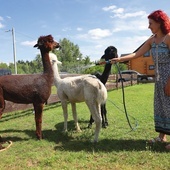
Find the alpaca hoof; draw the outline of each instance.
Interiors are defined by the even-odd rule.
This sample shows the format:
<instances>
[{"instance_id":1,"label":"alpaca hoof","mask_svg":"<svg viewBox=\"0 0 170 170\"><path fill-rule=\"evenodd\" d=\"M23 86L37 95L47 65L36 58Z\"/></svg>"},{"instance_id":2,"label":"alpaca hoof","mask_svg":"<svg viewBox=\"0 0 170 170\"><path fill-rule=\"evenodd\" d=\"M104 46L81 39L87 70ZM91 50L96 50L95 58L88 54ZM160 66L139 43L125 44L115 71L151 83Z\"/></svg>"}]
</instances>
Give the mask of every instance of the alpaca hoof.
<instances>
[{"instance_id":1,"label":"alpaca hoof","mask_svg":"<svg viewBox=\"0 0 170 170\"><path fill-rule=\"evenodd\" d=\"M40 135L36 134L37 139L39 140L43 139L43 135Z\"/></svg>"},{"instance_id":2,"label":"alpaca hoof","mask_svg":"<svg viewBox=\"0 0 170 170\"><path fill-rule=\"evenodd\" d=\"M91 141L93 144L97 144L98 142L98 140L95 140L95 139Z\"/></svg>"},{"instance_id":3,"label":"alpaca hoof","mask_svg":"<svg viewBox=\"0 0 170 170\"><path fill-rule=\"evenodd\" d=\"M87 127L87 128L91 129L92 128L92 124L89 123Z\"/></svg>"},{"instance_id":4,"label":"alpaca hoof","mask_svg":"<svg viewBox=\"0 0 170 170\"><path fill-rule=\"evenodd\" d=\"M109 126L108 122L105 122L105 125L108 126Z\"/></svg>"},{"instance_id":5,"label":"alpaca hoof","mask_svg":"<svg viewBox=\"0 0 170 170\"><path fill-rule=\"evenodd\" d=\"M62 133L68 133L68 130L64 129L63 129Z\"/></svg>"},{"instance_id":6,"label":"alpaca hoof","mask_svg":"<svg viewBox=\"0 0 170 170\"><path fill-rule=\"evenodd\" d=\"M0 143L4 142L3 138L0 136Z\"/></svg>"},{"instance_id":7,"label":"alpaca hoof","mask_svg":"<svg viewBox=\"0 0 170 170\"><path fill-rule=\"evenodd\" d=\"M108 122L106 122L102 124L102 128L107 128L108 124Z\"/></svg>"},{"instance_id":8,"label":"alpaca hoof","mask_svg":"<svg viewBox=\"0 0 170 170\"><path fill-rule=\"evenodd\" d=\"M82 132L82 130L80 129L75 130L79 133L80 132Z\"/></svg>"},{"instance_id":9,"label":"alpaca hoof","mask_svg":"<svg viewBox=\"0 0 170 170\"><path fill-rule=\"evenodd\" d=\"M37 136L37 139L40 140L41 140L41 137Z\"/></svg>"}]
</instances>

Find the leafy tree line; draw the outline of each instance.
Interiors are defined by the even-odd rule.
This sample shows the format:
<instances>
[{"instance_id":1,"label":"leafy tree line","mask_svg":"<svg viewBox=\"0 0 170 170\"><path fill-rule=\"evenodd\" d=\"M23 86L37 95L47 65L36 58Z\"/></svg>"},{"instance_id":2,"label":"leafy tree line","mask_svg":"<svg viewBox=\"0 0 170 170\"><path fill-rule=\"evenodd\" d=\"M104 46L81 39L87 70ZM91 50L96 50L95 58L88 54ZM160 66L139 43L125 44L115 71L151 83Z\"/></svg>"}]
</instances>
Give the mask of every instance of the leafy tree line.
<instances>
[{"instance_id":1,"label":"leafy tree line","mask_svg":"<svg viewBox=\"0 0 170 170\"><path fill-rule=\"evenodd\" d=\"M104 66L95 66L95 63L90 61L90 57L88 56L83 56L79 49L79 46L69 41L69 40L65 38L59 41L61 48L60 50L53 50L52 52L56 54L58 58L58 60L62 62L62 65L58 67L60 67L60 72L76 73L93 74L97 72L103 72ZM43 70L41 55L38 54L33 61L28 61L18 60L17 63L17 70L18 74L28 74L41 73ZM11 70L13 74L14 72L15 74L14 66L13 62L8 65L5 63L0 63L0 68L6 68ZM116 73L117 71L117 69L114 65L112 68L112 73ZM125 66L120 64L122 70Z\"/></svg>"}]
</instances>

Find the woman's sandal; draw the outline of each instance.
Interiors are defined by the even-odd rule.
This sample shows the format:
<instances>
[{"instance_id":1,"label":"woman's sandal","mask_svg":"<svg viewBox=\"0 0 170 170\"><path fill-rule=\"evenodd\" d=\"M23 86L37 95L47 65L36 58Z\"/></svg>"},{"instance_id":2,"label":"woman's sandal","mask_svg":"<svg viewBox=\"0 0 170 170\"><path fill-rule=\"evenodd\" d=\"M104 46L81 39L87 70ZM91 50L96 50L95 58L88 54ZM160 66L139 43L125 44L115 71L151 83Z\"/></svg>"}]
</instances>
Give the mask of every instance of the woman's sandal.
<instances>
[{"instance_id":1,"label":"woman's sandal","mask_svg":"<svg viewBox=\"0 0 170 170\"><path fill-rule=\"evenodd\" d=\"M170 151L170 144L169 144L165 146L166 149Z\"/></svg>"},{"instance_id":2,"label":"woman's sandal","mask_svg":"<svg viewBox=\"0 0 170 170\"><path fill-rule=\"evenodd\" d=\"M166 143L168 141L164 140L158 136L158 137L152 139L148 141L150 144L158 143L158 142L162 143ZM169 145L169 147L170 147L170 146Z\"/></svg>"}]
</instances>

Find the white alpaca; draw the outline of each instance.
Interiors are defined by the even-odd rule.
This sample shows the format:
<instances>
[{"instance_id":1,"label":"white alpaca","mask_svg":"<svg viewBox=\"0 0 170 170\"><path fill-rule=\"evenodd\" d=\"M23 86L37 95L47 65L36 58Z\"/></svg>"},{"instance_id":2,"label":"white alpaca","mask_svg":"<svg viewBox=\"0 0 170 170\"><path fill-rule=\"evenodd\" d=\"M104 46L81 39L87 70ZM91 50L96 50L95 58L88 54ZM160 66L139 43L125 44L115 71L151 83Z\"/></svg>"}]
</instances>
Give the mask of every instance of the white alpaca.
<instances>
[{"instance_id":1,"label":"white alpaca","mask_svg":"<svg viewBox=\"0 0 170 170\"><path fill-rule=\"evenodd\" d=\"M96 124L94 139L94 142L97 142L98 140L99 133L101 128L102 120L101 116L100 105L106 102L107 96L107 91L104 85L94 76L88 75L72 77L67 77L63 79L61 79L58 71L58 67L57 64L62 63L58 61L56 54L50 53L50 62L51 60L52 67L54 74L54 83L57 89L57 94L61 101L64 117L64 131L67 131L67 121L68 117L67 104L67 100L71 103L73 115L77 131L81 131L78 122L76 108L76 103L79 102L86 102L87 105L94 120Z\"/></svg>"}]
</instances>

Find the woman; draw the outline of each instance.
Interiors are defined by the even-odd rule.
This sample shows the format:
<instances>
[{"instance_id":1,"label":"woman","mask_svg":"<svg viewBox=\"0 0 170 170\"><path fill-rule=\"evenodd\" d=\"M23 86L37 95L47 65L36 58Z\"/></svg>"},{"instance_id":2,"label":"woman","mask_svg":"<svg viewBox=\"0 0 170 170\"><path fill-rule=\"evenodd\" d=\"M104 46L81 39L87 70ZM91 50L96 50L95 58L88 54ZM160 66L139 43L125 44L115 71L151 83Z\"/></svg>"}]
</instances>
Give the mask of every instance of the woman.
<instances>
[{"instance_id":1,"label":"woman","mask_svg":"<svg viewBox=\"0 0 170 170\"><path fill-rule=\"evenodd\" d=\"M151 50L154 63L155 67L155 78L154 103L154 116L155 128L156 132L159 132L159 136L149 141L150 143L159 142L167 142L166 135L170 135L170 97L166 96L168 95L168 90L164 88L170 75L170 19L167 15L166 13L161 10L157 10L153 12L148 16L149 24L149 28L153 34L153 36L148 39L140 49L136 52L125 56L120 58L116 58L111 60L111 63L120 62L130 60L141 56L148 51ZM166 144L166 149L170 150L170 144L168 144L167 146Z\"/></svg>"}]
</instances>

